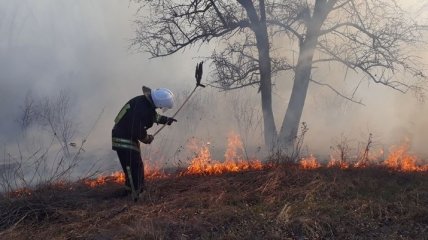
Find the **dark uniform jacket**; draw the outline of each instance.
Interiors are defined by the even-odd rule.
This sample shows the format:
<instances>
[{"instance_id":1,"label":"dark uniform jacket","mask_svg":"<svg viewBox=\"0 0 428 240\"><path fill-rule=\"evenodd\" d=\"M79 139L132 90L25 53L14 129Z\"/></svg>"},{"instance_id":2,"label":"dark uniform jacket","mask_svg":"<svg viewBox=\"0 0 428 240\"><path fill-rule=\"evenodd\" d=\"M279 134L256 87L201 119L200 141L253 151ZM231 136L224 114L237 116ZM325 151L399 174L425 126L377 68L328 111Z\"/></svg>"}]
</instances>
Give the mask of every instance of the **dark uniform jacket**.
<instances>
[{"instance_id":1,"label":"dark uniform jacket","mask_svg":"<svg viewBox=\"0 0 428 240\"><path fill-rule=\"evenodd\" d=\"M160 115L156 112L156 108L150 96L140 95L128 101L122 108L115 120L115 124L112 131L112 150L125 149L131 149L136 151L140 151L139 147L138 140L142 141L147 135L147 129L153 126L153 123L166 124L168 117Z\"/></svg>"}]
</instances>

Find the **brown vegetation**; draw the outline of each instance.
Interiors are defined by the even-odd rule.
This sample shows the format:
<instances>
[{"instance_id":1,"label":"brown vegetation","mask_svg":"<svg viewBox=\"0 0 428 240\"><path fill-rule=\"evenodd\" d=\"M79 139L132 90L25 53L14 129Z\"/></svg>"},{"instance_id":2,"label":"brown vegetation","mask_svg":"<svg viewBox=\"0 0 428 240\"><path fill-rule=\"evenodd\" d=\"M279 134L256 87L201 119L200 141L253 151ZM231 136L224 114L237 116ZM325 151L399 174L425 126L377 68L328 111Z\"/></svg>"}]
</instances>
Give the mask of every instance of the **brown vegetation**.
<instances>
[{"instance_id":1,"label":"brown vegetation","mask_svg":"<svg viewBox=\"0 0 428 240\"><path fill-rule=\"evenodd\" d=\"M427 172L404 173L380 168L351 169L343 170L336 168L319 168L315 170L303 170L297 166L289 165L272 169L205 176L172 176L167 178L147 180L145 192L139 202L133 203L130 197L121 195L122 186L112 181L94 188L82 183L66 184L40 187L36 190L16 192L2 197L0 204L0 238L5 239L262 239L422 239L428 235L428 177Z\"/></svg>"}]
</instances>

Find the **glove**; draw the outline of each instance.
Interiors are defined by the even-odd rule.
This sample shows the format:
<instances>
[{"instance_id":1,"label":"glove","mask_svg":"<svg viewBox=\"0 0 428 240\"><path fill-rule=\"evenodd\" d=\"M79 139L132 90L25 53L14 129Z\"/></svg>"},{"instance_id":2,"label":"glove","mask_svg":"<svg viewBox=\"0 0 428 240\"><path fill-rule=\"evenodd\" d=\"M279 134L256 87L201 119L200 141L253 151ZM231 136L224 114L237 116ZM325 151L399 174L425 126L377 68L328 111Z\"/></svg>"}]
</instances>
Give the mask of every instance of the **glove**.
<instances>
[{"instance_id":1,"label":"glove","mask_svg":"<svg viewBox=\"0 0 428 240\"><path fill-rule=\"evenodd\" d=\"M172 119L171 117L167 119L166 123L167 125L171 125L173 122L177 122L177 120L173 118Z\"/></svg>"},{"instance_id":2,"label":"glove","mask_svg":"<svg viewBox=\"0 0 428 240\"><path fill-rule=\"evenodd\" d=\"M140 141L146 144L150 144L154 139L153 135L151 135L147 134L145 138Z\"/></svg>"}]
</instances>

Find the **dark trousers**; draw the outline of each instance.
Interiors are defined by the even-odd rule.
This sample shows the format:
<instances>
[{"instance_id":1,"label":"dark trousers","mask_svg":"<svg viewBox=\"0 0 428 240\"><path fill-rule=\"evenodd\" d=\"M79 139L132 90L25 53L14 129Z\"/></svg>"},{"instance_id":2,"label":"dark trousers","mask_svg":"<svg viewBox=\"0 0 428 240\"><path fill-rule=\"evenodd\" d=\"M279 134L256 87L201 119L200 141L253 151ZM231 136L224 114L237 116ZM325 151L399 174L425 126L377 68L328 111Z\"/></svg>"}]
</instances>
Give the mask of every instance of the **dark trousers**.
<instances>
[{"instance_id":1,"label":"dark trousers","mask_svg":"<svg viewBox=\"0 0 428 240\"><path fill-rule=\"evenodd\" d=\"M125 178L126 180L125 185L129 187L131 187L127 167L130 167L133 183L134 187L137 192L141 192L143 190L144 184L144 166L141 157L140 152L128 149L119 149L117 150L116 150L123 170L125 174Z\"/></svg>"}]
</instances>

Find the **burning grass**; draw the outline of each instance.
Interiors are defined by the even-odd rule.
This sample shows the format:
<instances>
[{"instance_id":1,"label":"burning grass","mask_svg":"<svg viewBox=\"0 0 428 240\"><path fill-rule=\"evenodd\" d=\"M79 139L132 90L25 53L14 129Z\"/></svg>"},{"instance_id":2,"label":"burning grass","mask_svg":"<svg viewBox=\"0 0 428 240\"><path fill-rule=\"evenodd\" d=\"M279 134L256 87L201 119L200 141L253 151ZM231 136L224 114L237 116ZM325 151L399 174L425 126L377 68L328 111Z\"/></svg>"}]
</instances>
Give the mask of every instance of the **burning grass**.
<instances>
[{"instance_id":1,"label":"burning grass","mask_svg":"<svg viewBox=\"0 0 428 240\"><path fill-rule=\"evenodd\" d=\"M22 189L0 197L0 238L11 239L211 239L407 239L424 239L428 234L428 166L420 164L420 159L409 153L407 144L392 148L385 160L381 161L379 155L365 152L364 157L353 163L340 158L334 157L327 164L322 164L312 155L295 164L264 164L256 160L244 160L242 144L236 136L230 135L224 162L212 160L208 145L194 145L194 155L188 167L177 172L167 174L159 168L145 164L146 188L139 203L132 202L129 196L124 196L122 186L125 179L123 173L119 172L93 179L86 179L76 183L57 183L38 187L34 189Z\"/></svg>"},{"instance_id":2,"label":"burning grass","mask_svg":"<svg viewBox=\"0 0 428 240\"><path fill-rule=\"evenodd\" d=\"M301 169L299 165L280 166L270 169L213 175L190 175L151 179L147 181L147 188L139 202L133 203L129 196L121 196L118 192L122 186L112 180L93 188L84 184L77 183L58 186L45 186L35 190L31 195L27 194L0 200L2 226L0 234L0 238L9 239L170 239L395 239L423 239L428 233L428 176L426 172L400 172L378 167L340 169L336 168L317 168L310 171Z\"/></svg>"},{"instance_id":3,"label":"burning grass","mask_svg":"<svg viewBox=\"0 0 428 240\"><path fill-rule=\"evenodd\" d=\"M263 163L258 160L244 160L242 143L237 134L231 134L228 139L228 147L225 154L225 161L221 162L212 159L210 149L208 144L201 144L195 141L191 141L189 147L194 153L194 157L192 158L188 167L178 172L178 176L195 175L217 175L225 173L260 170L273 168L271 163ZM353 163L335 156L338 154L332 154L330 159L326 164L322 164L315 156L311 155L300 159L299 164L300 168L306 170L312 170L322 168L338 168L343 170L353 168L351 169L372 168L385 168L393 171L406 172L428 172L428 164L423 165L421 159L414 155L409 153L409 143L406 142L401 145L391 147L391 151L386 158L382 160L383 151L377 150L376 153L369 155L365 158L361 158L357 161ZM100 176L94 179L87 179L83 182L88 186L93 187L110 182L124 183L125 179L123 172L116 172L108 176ZM162 169L146 163L145 166L145 179L167 178L172 176L164 171Z\"/></svg>"},{"instance_id":4,"label":"burning grass","mask_svg":"<svg viewBox=\"0 0 428 240\"><path fill-rule=\"evenodd\" d=\"M337 168L344 169L353 168L384 167L393 171L408 172L424 172L428 171L428 164L425 163L415 155L409 152L410 146L410 142L406 141L398 146L392 146L387 157L382 159L384 153L383 150L377 150L376 153L370 155L366 152L366 157L360 158L356 161L354 163L350 162L345 158L343 153L336 154L332 154L329 161L326 166L328 168ZM309 157L303 158L299 162L302 169L315 169L321 167L321 164L314 156L310 155Z\"/></svg>"},{"instance_id":5,"label":"burning grass","mask_svg":"<svg viewBox=\"0 0 428 240\"><path fill-rule=\"evenodd\" d=\"M205 175L220 174L228 172L238 172L252 170L261 170L263 166L260 160L249 160L244 158L244 151L243 144L239 136L233 132L229 134L227 141L227 149L224 155L224 162L217 161L213 159L212 160L209 144L202 143L204 144L198 143L195 138L190 142L188 148L193 152L195 156L191 160L189 165L186 170L181 172L180 175Z\"/></svg>"}]
</instances>

